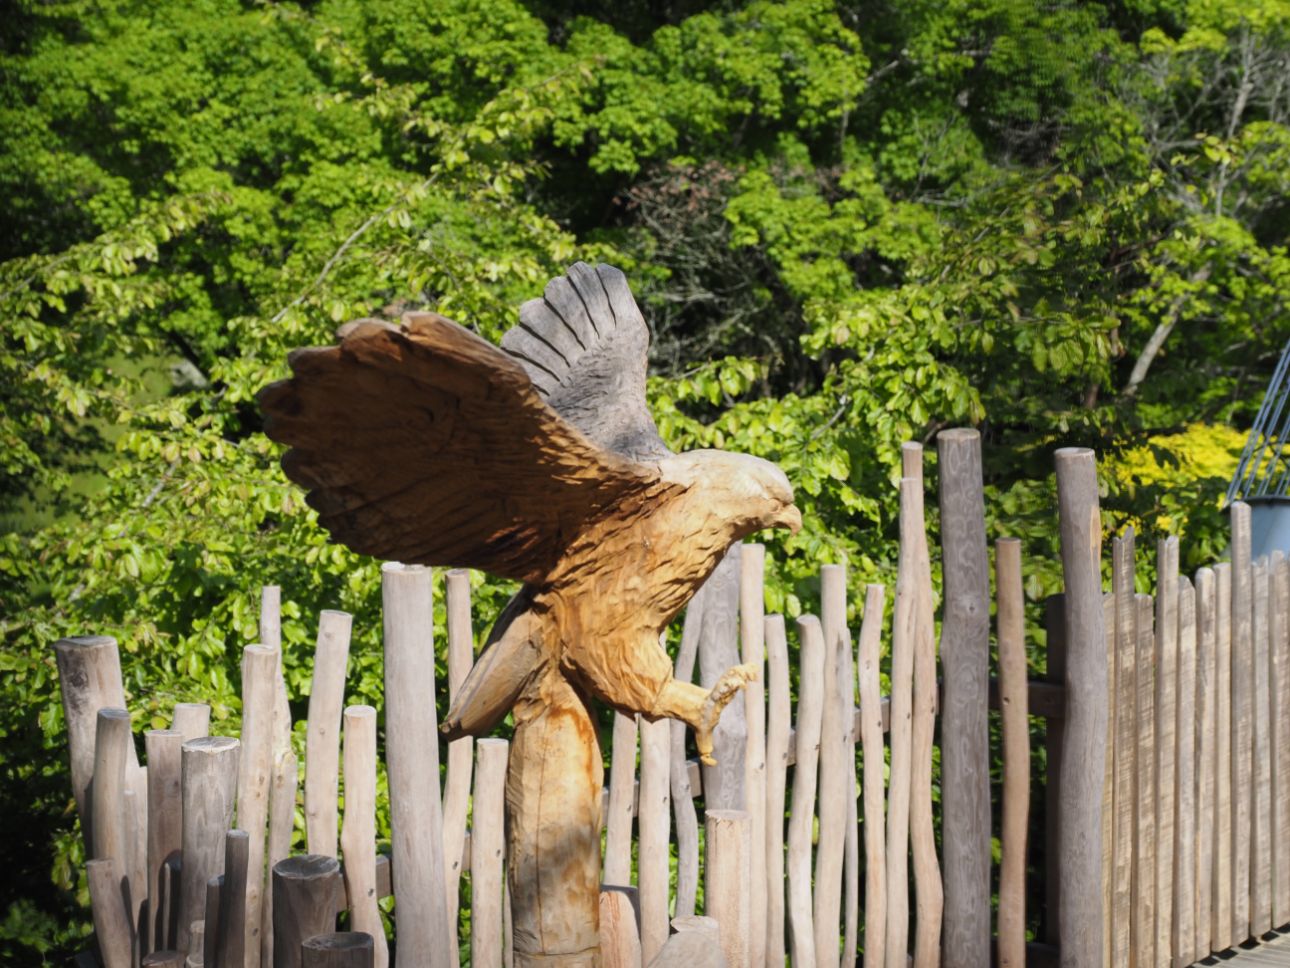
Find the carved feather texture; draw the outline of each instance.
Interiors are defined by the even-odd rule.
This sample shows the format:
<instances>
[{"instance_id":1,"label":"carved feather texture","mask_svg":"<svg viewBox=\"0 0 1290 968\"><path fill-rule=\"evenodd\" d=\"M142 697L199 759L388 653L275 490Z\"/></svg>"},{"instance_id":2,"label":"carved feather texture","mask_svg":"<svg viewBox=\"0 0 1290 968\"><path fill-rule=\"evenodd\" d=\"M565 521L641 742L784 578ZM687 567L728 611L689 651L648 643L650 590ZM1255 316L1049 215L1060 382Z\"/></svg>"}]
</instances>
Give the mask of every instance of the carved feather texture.
<instances>
[{"instance_id":1,"label":"carved feather texture","mask_svg":"<svg viewBox=\"0 0 1290 968\"><path fill-rule=\"evenodd\" d=\"M285 473L308 490L307 500L334 538L363 553L402 562L472 567L528 582L542 581L579 533L630 496L658 484L658 470L606 450L553 410L535 389L528 372L516 359L456 324L433 313L409 314L401 328L370 319L343 326L339 345L295 351L289 359L295 376L265 388L259 396L268 437L292 447L283 459Z\"/></svg>"}]
</instances>

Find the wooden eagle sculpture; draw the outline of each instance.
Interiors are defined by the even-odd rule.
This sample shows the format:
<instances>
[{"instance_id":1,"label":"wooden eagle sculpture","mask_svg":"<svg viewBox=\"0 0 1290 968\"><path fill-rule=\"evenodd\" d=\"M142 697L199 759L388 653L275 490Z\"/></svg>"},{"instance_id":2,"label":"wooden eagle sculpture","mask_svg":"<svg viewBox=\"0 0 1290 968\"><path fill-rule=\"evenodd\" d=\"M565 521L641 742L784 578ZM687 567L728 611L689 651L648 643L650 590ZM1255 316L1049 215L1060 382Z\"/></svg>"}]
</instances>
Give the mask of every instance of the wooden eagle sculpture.
<instances>
[{"instance_id":1,"label":"wooden eagle sculpture","mask_svg":"<svg viewBox=\"0 0 1290 968\"><path fill-rule=\"evenodd\" d=\"M717 451L672 452L663 444L645 401L648 329L620 270L577 263L520 310L520 323L503 336L500 348L436 313L409 313L398 326L373 318L347 323L334 347L298 349L288 356L293 376L260 391L267 436L290 447L281 461L286 475L301 486L332 538L364 554L409 563L476 568L525 583L503 612L442 726L449 736L486 734L511 710L516 724L507 779L508 835L516 962L597 963L601 766L589 696L628 714L681 719L693 727L700 756L711 763L713 729L725 705L753 674L752 667L735 666L710 691L675 679L659 636L734 542L759 529L801 526L789 480L775 464L746 455Z\"/></svg>"}]
</instances>

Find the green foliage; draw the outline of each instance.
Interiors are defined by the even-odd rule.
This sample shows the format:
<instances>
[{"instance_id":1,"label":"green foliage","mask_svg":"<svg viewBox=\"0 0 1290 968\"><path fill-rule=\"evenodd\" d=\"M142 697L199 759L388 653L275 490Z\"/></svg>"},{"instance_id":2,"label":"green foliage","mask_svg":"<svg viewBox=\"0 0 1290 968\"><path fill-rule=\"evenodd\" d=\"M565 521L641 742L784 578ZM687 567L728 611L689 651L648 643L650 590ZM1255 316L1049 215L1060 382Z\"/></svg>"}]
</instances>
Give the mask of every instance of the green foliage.
<instances>
[{"instance_id":1,"label":"green foliage","mask_svg":"<svg viewBox=\"0 0 1290 968\"><path fill-rule=\"evenodd\" d=\"M302 716L316 613L326 607L355 613L350 699L382 705L377 564L328 543L260 432L254 392L283 373L289 348L328 341L337 321L430 306L495 339L514 322L517 306L576 258L610 261L628 270L657 333L650 402L671 445L732 447L779 461L796 485L806 525L798 536L770 536L768 607L793 615L816 608L818 565L846 557L853 587L893 576L900 446L954 424L977 424L985 435L988 534L1023 537L1030 602L1058 588L1051 450L1086 443L1102 453L1105 524L1182 532L1189 567L1222 553L1224 523L1215 503L1235 438L1216 428L1247 423L1289 329L1290 13L1282 0L1233 6L1204 0L1037 6L1020 0L832 4L814 0L698 5L612 5L593 17L556 4L330 0L308 5L208 0L186 4L23 0L0 47L0 180L11 230L0 241L0 489L12 529L0 538L2 813L26 818L0 848L12 894L0 900L3 957L53 961L88 930L50 643L62 634L118 635L136 728L163 723L176 700L211 700L219 732L238 728L238 652L255 637L258 586L283 586L288 686ZM510 589L479 579L478 621L489 622ZM158 393L157 372L179 375Z\"/></svg>"}]
</instances>

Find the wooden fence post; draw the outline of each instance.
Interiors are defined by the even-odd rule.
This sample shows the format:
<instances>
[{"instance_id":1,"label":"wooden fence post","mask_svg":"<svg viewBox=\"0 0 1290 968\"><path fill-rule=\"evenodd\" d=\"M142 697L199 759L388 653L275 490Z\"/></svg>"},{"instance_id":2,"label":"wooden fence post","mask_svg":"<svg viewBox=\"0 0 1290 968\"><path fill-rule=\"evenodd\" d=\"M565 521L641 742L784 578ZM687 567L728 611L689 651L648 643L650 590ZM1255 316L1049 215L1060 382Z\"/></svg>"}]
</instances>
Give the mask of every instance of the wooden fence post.
<instances>
[{"instance_id":1,"label":"wooden fence post","mask_svg":"<svg viewBox=\"0 0 1290 968\"><path fill-rule=\"evenodd\" d=\"M459 924L460 881L465 861L465 841L473 765L473 737L465 736L448 742L446 774L443 793L444 859L447 920L450 928ZM445 587L448 652L449 708L453 704L473 665L475 658L469 571L454 568L446 574ZM376 968L384 968L381 952L384 939L374 939ZM449 954L453 968L459 966L460 952L457 944L449 944Z\"/></svg>"},{"instance_id":2,"label":"wooden fence post","mask_svg":"<svg viewBox=\"0 0 1290 968\"><path fill-rule=\"evenodd\" d=\"M854 800L854 782L848 795L845 733L852 730L854 700L849 696L843 697L843 660L850 647L845 638L845 571L841 565L824 565L821 570L822 599L830 606L826 612L822 607L821 627L824 638L824 687L818 775L818 843L824 846L816 852L813 901L816 961L818 968L839 968L839 921L841 907L847 812L846 799L849 794Z\"/></svg>"},{"instance_id":3,"label":"wooden fence post","mask_svg":"<svg viewBox=\"0 0 1290 968\"><path fill-rule=\"evenodd\" d=\"M1215 811L1216 673L1215 577L1212 568L1202 568L1197 571L1195 581L1197 612L1196 731L1197 849L1195 883L1196 887L1195 942L1194 952L1199 959L1209 955L1212 926Z\"/></svg>"},{"instance_id":4,"label":"wooden fence post","mask_svg":"<svg viewBox=\"0 0 1290 968\"><path fill-rule=\"evenodd\" d=\"M313 936L302 943L302 968L374 968L374 940L371 935L361 932L338 932Z\"/></svg>"},{"instance_id":5,"label":"wooden fence post","mask_svg":"<svg viewBox=\"0 0 1290 968\"><path fill-rule=\"evenodd\" d=\"M639 845L638 874L641 926L640 930L642 958L647 965L667 940L669 929L669 871L671 723L662 719L655 722L641 721L640 730L641 762L638 815Z\"/></svg>"},{"instance_id":6,"label":"wooden fence post","mask_svg":"<svg viewBox=\"0 0 1290 968\"><path fill-rule=\"evenodd\" d=\"M1232 696L1232 570L1230 562L1221 562L1214 566L1215 580L1216 647L1215 810L1215 858L1212 895L1211 950L1222 951L1233 944L1233 887L1232 866L1233 835Z\"/></svg>"},{"instance_id":7,"label":"wooden fence post","mask_svg":"<svg viewBox=\"0 0 1290 968\"><path fill-rule=\"evenodd\" d=\"M938 436L944 596L941 655L945 697L941 713L942 811L944 890L943 952L945 968L977 968L990 962L990 864L991 860L988 707L989 649L989 570L985 531L981 445L976 429L943 430Z\"/></svg>"},{"instance_id":8,"label":"wooden fence post","mask_svg":"<svg viewBox=\"0 0 1290 968\"><path fill-rule=\"evenodd\" d=\"M1251 936L1257 938L1272 930L1272 823L1270 719L1269 712L1271 702L1268 645L1269 571L1266 557L1260 557L1252 568L1253 589L1252 602L1252 653L1253 709L1251 790L1251 901L1250 906Z\"/></svg>"},{"instance_id":9,"label":"wooden fence post","mask_svg":"<svg viewBox=\"0 0 1290 968\"><path fill-rule=\"evenodd\" d=\"M739 621L741 663L756 665L759 677L745 686L743 699L746 725L744 764L745 807L750 817L751 843L756 846L750 853L750 923L754 931L749 939L750 963L760 968L766 959L765 933L759 929L766 923L768 896L766 877L767 860L764 850L766 819L766 741L764 605L765 546L748 542L741 548ZM653 953L646 952L646 965L652 959ZM668 938L665 930L658 947ZM663 923L667 923L665 898Z\"/></svg>"},{"instance_id":10,"label":"wooden fence post","mask_svg":"<svg viewBox=\"0 0 1290 968\"><path fill-rule=\"evenodd\" d=\"M769 667L767 690L769 696L766 751L767 767L765 843L768 902L766 928L767 945L766 954L767 965L783 966L785 957L785 882L784 827L789 736L791 728L791 708L789 658L783 615L770 615L765 618L765 635Z\"/></svg>"},{"instance_id":11,"label":"wooden fence post","mask_svg":"<svg viewBox=\"0 0 1290 968\"><path fill-rule=\"evenodd\" d=\"M815 968L816 963L811 890L811 849L823 703L825 647L822 631L816 617L807 615L798 619L799 647L799 691L795 748L796 759L788 833L787 871L788 885L788 915L791 943L792 964L797 968Z\"/></svg>"},{"instance_id":12,"label":"wooden fence post","mask_svg":"<svg viewBox=\"0 0 1290 968\"><path fill-rule=\"evenodd\" d=\"M88 860L87 866L93 921L101 957L105 968L130 968L134 965L136 940L118 872L119 862L111 857Z\"/></svg>"},{"instance_id":13,"label":"wooden fence post","mask_svg":"<svg viewBox=\"0 0 1290 968\"><path fill-rule=\"evenodd\" d=\"M1030 758L1023 584L1021 566L1021 542L1013 537L996 541L997 629L1003 747L1002 825L998 928L998 963L1001 968L1025 968L1025 880Z\"/></svg>"},{"instance_id":14,"label":"wooden fence post","mask_svg":"<svg viewBox=\"0 0 1290 968\"><path fill-rule=\"evenodd\" d=\"M234 829L225 832L224 843L223 880L219 924L209 926L216 935L216 961L219 968L235 968L246 963L247 957L254 949L254 957L258 961L259 949L258 931L253 936L255 949L248 947L248 928L250 921L250 908L248 902L249 871L248 864L251 838L245 830ZM259 880L257 869L255 880Z\"/></svg>"},{"instance_id":15,"label":"wooden fence post","mask_svg":"<svg viewBox=\"0 0 1290 968\"><path fill-rule=\"evenodd\" d=\"M1060 962L1063 968L1093 968L1101 964L1103 945L1101 864L1102 806L1108 714L1107 667L1100 569L1102 533L1094 452L1083 448L1062 448L1056 452L1057 485L1066 604L1065 617L1067 655L1065 731L1061 778L1059 834L1060 926Z\"/></svg>"},{"instance_id":16,"label":"wooden fence post","mask_svg":"<svg viewBox=\"0 0 1290 968\"><path fill-rule=\"evenodd\" d=\"M1158 540L1156 612L1155 764L1156 784L1155 802L1156 872L1156 919L1155 964L1161 968L1168 968L1171 962L1171 931L1173 910L1177 741L1178 593L1179 550L1176 535Z\"/></svg>"},{"instance_id":17,"label":"wooden fence post","mask_svg":"<svg viewBox=\"0 0 1290 968\"><path fill-rule=\"evenodd\" d=\"M433 695L435 654L433 636L432 572L429 568L387 562L382 568L386 713L386 755L388 767L394 890L400 909L400 940L396 950L396 965L402 968L450 968L450 938L445 897L442 828L438 757L438 735L434 703L426 699Z\"/></svg>"},{"instance_id":18,"label":"wooden fence post","mask_svg":"<svg viewBox=\"0 0 1290 968\"><path fill-rule=\"evenodd\" d=\"M142 940L148 951L168 950L173 940L164 917L171 904L163 900L163 869L169 861L179 858L182 844L181 734L175 730L150 730L145 732L145 748L148 764L148 829L147 860L149 919Z\"/></svg>"},{"instance_id":19,"label":"wooden fence post","mask_svg":"<svg viewBox=\"0 0 1290 968\"><path fill-rule=\"evenodd\" d=\"M1113 584L1116 607L1115 636L1115 681L1116 729L1113 784L1114 790L1113 901L1115 912L1112 941L1112 964L1131 964L1133 936L1140 914L1133 887L1137 805L1135 786L1137 774L1137 698L1135 556L1135 533L1131 527L1112 542Z\"/></svg>"},{"instance_id":20,"label":"wooden fence post","mask_svg":"<svg viewBox=\"0 0 1290 968\"><path fill-rule=\"evenodd\" d=\"M273 721L280 655L278 650L262 645L253 645L244 648L242 666L243 727L237 798L237 823L248 835L247 877L245 887L245 920L242 947L251 968L261 963L265 877L266 838L273 769ZM214 933L214 925L210 925L207 933Z\"/></svg>"},{"instance_id":21,"label":"wooden fence post","mask_svg":"<svg viewBox=\"0 0 1290 968\"><path fill-rule=\"evenodd\" d=\"M477 767L475 774L474 810L471 834L472 934L472 968L500 968L503 962L502 939L503 858L504 850L504 796L509 746L505 739L487 738L476 742Z\"/></svg>"},{"instance_id":22,"label":"wooden fence post","mask_svg":"<svg viewBox=\"0 0 1290 968\"><path fill-rule=\"evenodd\" d=\"M886 901L887 875L884 816L884 775L885 763L879 670L884 610L885 588L882 584L868 584L866 588L865 606L859 638L857 664L860 705L860 729L863 757L863 779L866 892L863 968L884 968L886 946Z\"/></svg>"},{"instance_id":23,"label":"wooden fence post","mask_svg":"<svg viewBox=\"0 0 1290 968\"><path fill-rule=\"evenodd\" d=\"M344 611L325 610L320 613L314 657L306 727L306 759L304 793L307 847L310 853L337 856L340 738L352 623L352 617Z\"/></svg>"},{"instance_id":24,"label":"wooden fence post","mask_svg":"<svg viewBox=\"0 0 1290 968\"><path fill-rule=\"evenodd\" d=\"M222 872L225 834L232 826L240 753L240 740L230 737L201 737L185 743L182 748L182 789L183 811L181 887L181 904L177 950L188 950L190 925L202 918L205 907L207 881ZM215 935L217 925L207 925L207 935Z\"/></svg>"},{"instance_id":25,"label":"wooden fence post","mask_svg":"<svg viewBox=\"0 0 1290 968\"><path fill-rule=\"evenodd\" d=\"M328 856L305 854L281 860L274 867L272 873L274 949L274 968L302 968L302 943L315 935L334 933L336 916L333 897L340 871L338 859ZM399 870L396 865L392 871L396 877ZM440 880L433 883L441 890ZM401 918L400 928L406 927Z\"/></svg>"},{"instance_id":26,"label":"wooden fence post","mask_svg":"<svg viewBox=\"0 0 1290 968\"><path fill-rule=\"evenodd\" d=\"M1239 943L1250 936L1250 837L1252 824L1253 706L1254 684L1252 618L1253 588L1251 550L1251 522L1249 505L1238 501L1230 505L1232 577L1231 608L1232 637L1231 706L1232 730L1232 922L1230 943Z\"/></svg>"},{"instance_id":27,"label":"wooden fence post","mask_svg":"<svg viewBox=\"0 0 1290 968\"><path fill-rule=\"evenodd\" d=\"M749 920L750 875L750 821L747 811L729 810L709 810L706 814L705 912L718 921L721 945L728 968L749 968L751 926Z\"/></svg>"},{"instance_id":28,"label":"wooden fence post","mask_svg":"<svg viewBox=\"0 0 1290 968\"><path fill-rule=\"evenodd\" d=\"M368 933L373 939L373 968L387 968L389 960L388 947L377 902L376 887L376 798L377 774L376 709L365 704L346 707L343 713L343 752L345 807L341 835L341 843L345 859L344 874L350 905L350 924L355 931Z\"/></svg>"},{"instance_id":29,"label":"wooden fence post","mask_svg":"<svg viewBox=\"0 0 1290 968\"><path fill-rule=\"evenodd\" d=\"M738 614L742 545L735 542L687 606L687 621L690 610L696 612L700 623L698 650L700 681L704 688L711 688L730 667L739 663ZM705 804L708 808L741 809L745 801L744 786L744 753L746 741L746 716L743 702L731 702L724 711L713 733L715 765L704 765L701 770Z\"/></svg>"}]
</instances>

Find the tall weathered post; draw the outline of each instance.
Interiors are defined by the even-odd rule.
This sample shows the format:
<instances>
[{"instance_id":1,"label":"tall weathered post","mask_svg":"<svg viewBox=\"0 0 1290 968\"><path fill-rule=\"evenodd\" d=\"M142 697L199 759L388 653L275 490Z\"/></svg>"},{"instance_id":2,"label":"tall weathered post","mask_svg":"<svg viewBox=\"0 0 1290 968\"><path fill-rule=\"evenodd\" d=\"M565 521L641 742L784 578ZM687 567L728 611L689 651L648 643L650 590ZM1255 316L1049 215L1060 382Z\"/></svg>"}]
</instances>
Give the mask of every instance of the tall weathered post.
<instances>
[{"instance_id":1,"label":"tall weathered post","mask_svg":"<svg viewBox=\"0 0 1290 968\"><path fill-rule=\"evenodd\" d=\"M1055 455L1065 596L1066 696L1065 732L1060 775L1059 868L1060 964L1065 968L1093 968L1101 964L1104 926L1102 922L1102 801L1108 720L1108 678L1100 568L1102 532L1094 452L1085 448L1062 448Z\"/></svg>"}]
</instances>

